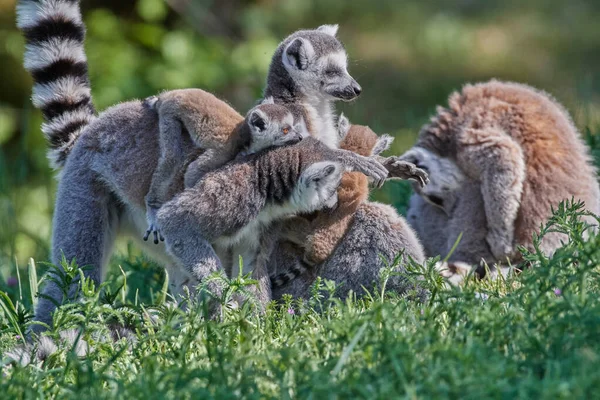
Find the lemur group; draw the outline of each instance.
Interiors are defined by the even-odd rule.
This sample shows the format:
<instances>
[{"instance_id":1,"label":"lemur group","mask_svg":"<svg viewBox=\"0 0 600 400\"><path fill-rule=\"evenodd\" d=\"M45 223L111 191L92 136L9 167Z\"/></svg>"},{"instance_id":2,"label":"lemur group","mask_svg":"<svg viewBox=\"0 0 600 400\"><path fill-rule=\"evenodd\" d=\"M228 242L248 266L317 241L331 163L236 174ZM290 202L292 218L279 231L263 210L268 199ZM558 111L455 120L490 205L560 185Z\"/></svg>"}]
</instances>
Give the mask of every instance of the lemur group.
<instances>
[{"instance_id":1,"label":"lemur group","mask_svg":"<svg viewBox=\"0 0 600 400\"><path fill-rule=\"evenodd\" d=\"M383 266L396 260L396 272L387 283L387 289L402 293L416 290L414 281L403 275L409 260L422 264L427 257L451 255L439 271L457 282L468 272L482 278L500 266L520 264L519 247L532 248L534 234L562 200L579 199L591 213L600 214L600 189L590 152L566 110L548 94L523 84L498 81L468 84L452 95L421 130L414 146L403 155L383 156L394 138L376 134L368 126L354 125L335 110L335 102L357 100L363 89L347 70L347 52L337 37L337 24L294 32L281 42L273 54L262 99L243 117L224 101L201 89L181 89L115 105L98 114L93 105L84 44L85 30L78 0L20 0L17 23L27 40L24 65L34 78L32 101L46 119L41 129L48 139L49 157L59 179L53 222L51 262L76 259L87 277L101 283L116 237L126 234L167 269L171 294L177 299L184 291L194 293L200 285L215 296L223 289L217 280L206 280L219 270L231 277L244 272L258 281L253 296L262 306L287 294L307 298L317 277L335 281L340 298L351 292L360 295L378 283ZM411 180L414 189L406 220L391 206L368 200L370 187L379 187L388 179ZM36 309L36 320L49 324L63 293L54 281L48 280ZM550 256L561 243L561 233L551 233L543 237L541 250Z\"/></svg>"}]
</instances>

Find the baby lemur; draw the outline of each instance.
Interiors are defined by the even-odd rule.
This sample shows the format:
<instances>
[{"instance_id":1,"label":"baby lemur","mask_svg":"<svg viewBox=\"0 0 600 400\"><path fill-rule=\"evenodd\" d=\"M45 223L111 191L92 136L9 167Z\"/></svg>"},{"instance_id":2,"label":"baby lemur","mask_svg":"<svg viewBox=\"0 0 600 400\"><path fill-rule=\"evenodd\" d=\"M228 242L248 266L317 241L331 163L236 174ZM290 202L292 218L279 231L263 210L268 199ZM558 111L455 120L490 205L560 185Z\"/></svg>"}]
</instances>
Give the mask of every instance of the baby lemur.
<instances>
[{"instance_id":1,"label":"baby lemur","mask_svg":"<svg viewBox=\"0 0 600 400\"><path fill-rule=\"evenodd\" d=\"M249 111L245 119L239 120L239 114L209 93L198 89L183 89L166 92L146 100L146 104L153 108L159 116L160 156L146 199L147 216L149 227L144 237L146 241L151 232L154 234L154 243L158 243L160 230L156 222L156 213L160 206L187 187L193 186L205 173L223 165L239 154L253 154L268 147L296 143L308 134L301 120L295 123L290 111L281 106L275 105L270 97Z\"/></svg>"},{"instance_id":2,"label":"baby lemur","mask_svg":"<svg viewBox=\"0 0 600 400\"><path fill-rule=\"evenodd\" d=\"M600 206L600 189L589 151L565 109L548 95L525 85L492 80L486 83L465 86L461 92L450 95L448 108L440 108L430 123L421 130L417 144L402 157L429 172L431 183L413 195L408 213L409 221L418 233L429 255L446 255L459 234L463 232L462 242L449 260L476 264L483 260L490 264L521 260L517 247L522 245L532 250L532 236L551 215L551 209L564 200L574 199L583 201L587 210L598 214ZM550 256L560 244L562 236L552 232L542 240L541 249Z\"/></svg>"},{"instance_id":3,"label":"baby lemur","mask_svg":"<svg viewBox=\"0 0 600 400\"><path fill-rule=\"evenodd\" d=\"M296 235L286 235L287 239L291 241L297 246L303 249L302 256L294 265L288 265L289 270L279 267L276 275L271 277L272 287L278 288L283 286L317 264L324 262L333 252L346 233L359 206L367 200L369 192L367 179L363 174L355 172L348 172L343 175L338 192L338 205L334 211L317 213L313 215L304 215L279 223L286 232L294 228ZM386 135L379 137L367 126L352 125L344 115L340 115L338 122L338 132L340 139L340 147L364 156L373 156L385 164L388 159L379 156L383 151L387 150L393 141L393 137ZM403 173L407 178L414 180L416 185L421 187L428 183L428 178L425 172L408 163L394 165L398 172L401 167L405 169Z\"/></svg>"},{"instance_id":4,"label":"baby lemur","mask_svg":"<svg viewBox=\"0 0 600 400\"><path fill-rule=\"evenodd\" d=\"M255 255L260 249L260 237L273 221L299 213L311 212L327 206L332 207L337 201L336 191L343 170L358 171L379 181L384 180L388 171L377 161L346 150L332 149L316 139L309 136L296 145L274 148L251 155L243 156L214 171L205 173L195 186L187 189L158 210L158 222L165 237L168 251L194 280L200 282L212 272L222 268L219 257L212 248L211 243L218 249L227 249L241 245L245 254L251 255L251 259L244 259L244 272L253 271ZM288 112L285 107L270 105L282 114L264 120L269 126L278 126L277 130L286 129ZM259 296L265 302L270 300L270 292ZM256 278L267 280L268 276L265 268L264 275Z\"/></svg>"}]
</instances>

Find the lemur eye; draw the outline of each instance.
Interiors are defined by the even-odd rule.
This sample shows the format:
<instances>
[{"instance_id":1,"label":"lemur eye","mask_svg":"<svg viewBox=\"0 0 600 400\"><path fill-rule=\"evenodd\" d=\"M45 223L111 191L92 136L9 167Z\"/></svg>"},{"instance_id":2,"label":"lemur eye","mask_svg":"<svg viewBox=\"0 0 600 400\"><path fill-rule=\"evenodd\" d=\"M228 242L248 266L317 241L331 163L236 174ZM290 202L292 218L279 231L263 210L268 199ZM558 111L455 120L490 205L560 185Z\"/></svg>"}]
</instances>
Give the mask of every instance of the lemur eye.
<instances>
[{"instance_id":1,"label":"lemur eye","mask_svg":"<svg viewBox=\"0 0 600 400\"><path fill-rule=\"evenodd\" d=\"M286 127L282 129L283 134L286 135L289 133L289 127Z\"/></svg>"}]
</instances>

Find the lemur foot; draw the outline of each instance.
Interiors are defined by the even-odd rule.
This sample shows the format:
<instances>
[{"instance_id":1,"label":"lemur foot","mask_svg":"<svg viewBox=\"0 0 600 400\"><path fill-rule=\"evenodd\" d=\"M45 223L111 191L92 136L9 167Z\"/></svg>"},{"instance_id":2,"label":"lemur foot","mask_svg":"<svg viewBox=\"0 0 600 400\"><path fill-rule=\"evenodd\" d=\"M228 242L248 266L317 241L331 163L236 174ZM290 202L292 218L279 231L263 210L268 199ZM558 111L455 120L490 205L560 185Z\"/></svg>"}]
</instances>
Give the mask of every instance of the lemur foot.
<instances>
[{"instance_id":1,"label":"lemur foot","mask_svg":"<svg viewBox=\"0 0 600 400\"><path fill-rule=\"evenodd\" d=\"M389 172L389 178L397 178L405 180L415 180L422 188L429 183L429 178L426 171L415 166L415 164L402 160L398 157L394 156L385 158L384 165Z\"/></svg>"},{"instance_id":2,"label":"lemur foot","mask_svg":"<svg viewBox=\"0 0 600 400\"><path fill-rule=\"evenodd\" d=\"M160 238L160 242L165 240L156 221L157 219L156 215L158 210L158 208L148 206L147 217L148 223L149 225L143 237L144 242L145 240L146 242L152 233L154 238L153 243L158 244Z\"/></svg>"}]
</instances>

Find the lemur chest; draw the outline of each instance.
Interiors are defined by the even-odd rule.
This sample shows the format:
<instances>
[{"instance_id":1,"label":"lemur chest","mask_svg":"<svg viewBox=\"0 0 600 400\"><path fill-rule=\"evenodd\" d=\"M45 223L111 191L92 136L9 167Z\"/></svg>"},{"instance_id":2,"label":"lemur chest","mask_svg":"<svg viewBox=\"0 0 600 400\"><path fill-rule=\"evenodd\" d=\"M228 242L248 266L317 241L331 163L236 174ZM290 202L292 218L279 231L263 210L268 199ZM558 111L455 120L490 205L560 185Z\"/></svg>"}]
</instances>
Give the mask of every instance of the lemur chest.
<instances>
[{"instance_id":1,"label":"lemur chest","mask_svg":"<svg viewBox=\"0 0 600 400\"><path fill-rule=\"evenodd\" d=\"M333 116L330 109L324 106L322 110L314 107L305 107L306 113L309 120L310 130L311 135L319 140L331 148L339 148L339 136L333 120Z\"/></svg>"}]
</instances>

